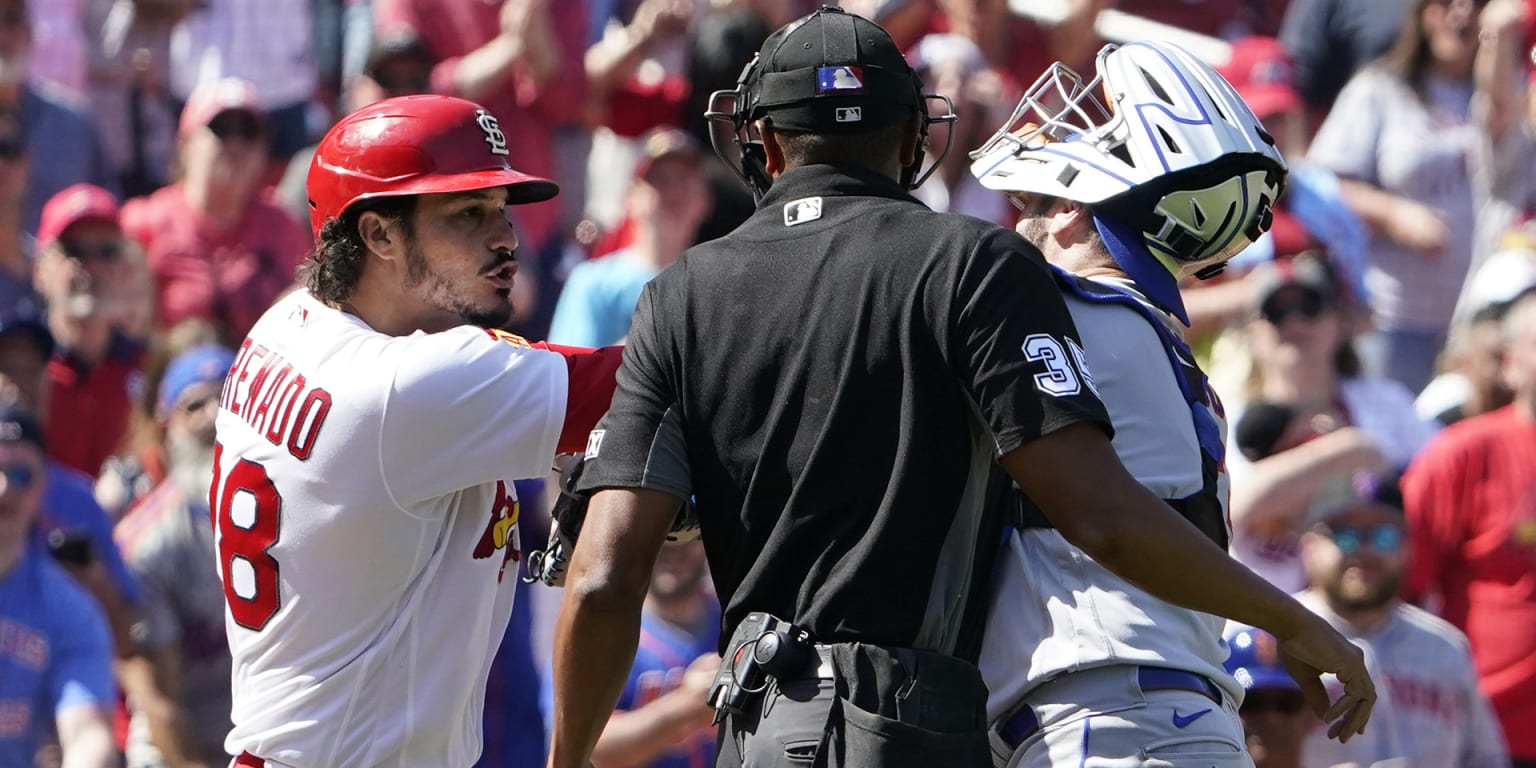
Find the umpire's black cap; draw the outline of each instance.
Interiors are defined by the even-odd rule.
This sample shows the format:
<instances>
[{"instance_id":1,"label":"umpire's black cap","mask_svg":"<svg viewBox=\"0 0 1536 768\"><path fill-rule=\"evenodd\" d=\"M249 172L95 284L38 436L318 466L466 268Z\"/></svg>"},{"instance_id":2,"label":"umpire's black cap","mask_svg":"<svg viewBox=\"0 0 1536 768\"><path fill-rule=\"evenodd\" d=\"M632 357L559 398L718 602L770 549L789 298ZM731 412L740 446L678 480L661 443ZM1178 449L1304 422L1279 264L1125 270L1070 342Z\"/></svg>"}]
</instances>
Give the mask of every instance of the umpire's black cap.
<instances>
[{"instance_id":1,"label":"umpire's black cap","mask_svg":"<svg viewBox=\"0 0 1536 768\"><path fill-rule=\"evenodd\" d=\"M746 83L750 119L768 117L775 129L821 133L859 132L880 128L911 117L924 106L920 82L897 45L882 27L864 18L831 6L823 8L776 31L765 41Z\"/></svg>"}]
</instances>

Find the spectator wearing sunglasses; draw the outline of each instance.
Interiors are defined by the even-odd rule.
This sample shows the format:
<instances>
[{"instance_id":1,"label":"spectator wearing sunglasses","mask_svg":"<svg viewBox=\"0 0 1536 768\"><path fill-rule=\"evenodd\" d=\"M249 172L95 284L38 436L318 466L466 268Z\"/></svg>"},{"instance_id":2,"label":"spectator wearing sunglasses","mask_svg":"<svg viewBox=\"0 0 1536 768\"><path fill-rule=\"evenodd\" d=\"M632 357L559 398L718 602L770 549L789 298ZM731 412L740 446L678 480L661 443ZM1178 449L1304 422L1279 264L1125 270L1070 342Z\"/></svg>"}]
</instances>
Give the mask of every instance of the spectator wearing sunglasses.
<instances>
[{"instance_id":1,"label":"spectator wearing sunglasses","mask_svg":"<svg viewBox=\"0 0 1536 768\"><path fill-rule=\"evenodd\" d=\"M1415 414L1412 395L1396 381L1362 375L1350 341L1356 306L1327 261L1314 250L1265 267L1245 334L1253 365L1244 387L1225 391L1228 417L1242 450L1227 452L1232 484L1233 555L1285 591L1299 591L1305 584L1299 556L1299 538L1326 471L1377 471L1404 466L1433 433L1433 427ZM1253 452L1249 436L1268 431L1270 439ZM1252 420L1263 417L1276 422L1258 431Z\"/></svg>"},{"instance_id":2,"label":"spectator wearing sunglasses","mask_svg":"<svg viewBox=\"0 0 1536 768\"><path fill-rule=\"evenodd\" d=\"M100 607L30 536L43 494L45 458L42 430L27 409L13 403L0 406L0 624L5 642L0 644L0 745L0 766L31 766L41 742L56 731L64 765L104 768L118 764L108 714L116 699L112 675L112 641Z\"/></svg>"},{"instance_id":3,"label":"spectator wearing sunglasses","mask_svg":"<svg viewBox=\"0 0 1536 768\"><path fill-rule=\"evenodd\" d=\"M37 404L50 430L50 457L93 478L126 437L131 409L131 389L138 375L152 292L141 255L120 229L117 200L107 190L89 185L77 185L60 192L45 206L34 283L47 308L47 324L57 346L49 363L46 395Z\"/></svg>"},{"instance_id":4,"label":"spectator wearing sunglasses","mask_svg":"<svg viewBox=\"0 0 1536 768\"><path fill-rule=\"evenodd\" d=\"M1308 709L1302 690L1280 664L1277 639L1262 630L1233 624L1228 627L1225 637L1230 653L1224 667L1245 690L1239 712L1244 728L1246 747L1256 768L1302 768L1301 751L1305 736L1319 723Z\"/></svg>"},{"instance_id":5,"label":"spectator wearing sunglasses","mask_svg":"<svg viewBox=\"0 0 1536 768\"><path fill-rule=\"evenodd\" d=\"M163 330L193 316L218 325L224 343L236 346L264 310L293 284L295 271L312 246L308 232L266 193L261 182L267 163L268 122L253 87L243 80L225 79L197 87L182 113L178 137L180 180L146 197L129 200L123 208L123 228L144 246L157 285L156 320Z\"/></svg>"},{"instance_id":6,"label":"spectator wearing sunglasses","mask_svg":"<svg viewBox=\"0 0 1536 768\"><path fill-rule=\"evenodd\" d=\"M36 543L50 551L58 562L95 598L106 615L118 648L125 648L136 616L139 589L113 541L111 520L94 498L91 478L49 457L46 462L43 496L32 527ZM16 403L31 413L41 412L48 401L50 366L57 345L42 317L30 311L0 312L0 403Z\"/></svg>"},{"instance_id":7,"label":"spectator wearing sunglasses","mask_svg":"<svg viewBox=\"0 0 1536 768\"><path fill-rule=\"evenodd\" d=\"M1502 768L1510 764L1504 738L1488 701L1478 689L1478 678L1465 635L1447 622L1399 599L1409 560L1401 493L1393 475L1334 474L1314 504L1312 528L1302 536L1302 552L1309 588L1297 598L1363 649L1374 679L1384 682L1370 728L1347 743L1335 742L1313 729L1303 744L1304 765L1317 766L1397 764L1443 768Z\"/></svg>"}]
</instances>

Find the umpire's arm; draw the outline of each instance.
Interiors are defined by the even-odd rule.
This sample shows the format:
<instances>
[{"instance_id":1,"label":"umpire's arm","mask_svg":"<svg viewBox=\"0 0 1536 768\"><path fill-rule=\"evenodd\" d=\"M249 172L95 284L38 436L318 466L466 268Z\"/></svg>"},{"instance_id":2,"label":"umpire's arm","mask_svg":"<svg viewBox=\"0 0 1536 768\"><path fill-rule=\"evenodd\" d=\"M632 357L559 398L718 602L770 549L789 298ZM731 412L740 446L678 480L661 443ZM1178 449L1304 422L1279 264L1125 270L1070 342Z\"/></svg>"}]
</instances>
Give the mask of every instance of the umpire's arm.
<instances>
[{"instance_id":1,"label":"umpire's arm","mask_svg":"<svg viewBox=\"0 0 1536 768\"><path fill-rule=\"evenodd\" d=\"M683 500L660 490L609 488L595 492L572 558L554 640L554 686L553 735L549 763L552 768L580 768L591 753L617 703L633 663L638 642L641 610L657 555Z\"/></svg>"},{"instance_id":2,"label":"umpire's arm","mask_svg":"<svg viewBox=\"0 0 1536 768\"><path fill-rule=\"evenodd\" d=\"M1302 687L1318 716L1330 723L1329 736L1345 741L1363 730L1377 697L1360 651L1317 616L1229 556L1168 505L1130 476L1118 459L1108 438L1094 425L1079 422L1044 435L1001 456L1001 465L1067 540L1087 553L1094 561L1159 598L1182 607L1232 619L1267 630L1281 639L1287 668ZM1332 671L1345 686L1345 694L1330 706L1319 676Z\"/></svg>"}]
</instances>

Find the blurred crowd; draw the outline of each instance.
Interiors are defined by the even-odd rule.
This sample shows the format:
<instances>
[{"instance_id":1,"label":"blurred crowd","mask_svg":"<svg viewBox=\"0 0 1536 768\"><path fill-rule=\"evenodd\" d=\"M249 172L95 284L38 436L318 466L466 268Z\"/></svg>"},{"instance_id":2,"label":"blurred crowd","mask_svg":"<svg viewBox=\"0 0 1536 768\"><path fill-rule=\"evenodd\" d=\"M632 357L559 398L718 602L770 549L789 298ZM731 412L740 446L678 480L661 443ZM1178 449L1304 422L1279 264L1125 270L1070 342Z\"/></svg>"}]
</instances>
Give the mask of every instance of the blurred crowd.
<instances>
[{"instance_id":1,"label":"blurred crowd","mask_svg":"<svg viewBox=\"0 0 1536 768\"><path fill-rule=\"evenodd\" d=\"M711 151L705 107L711 91L731 88L768 32L815 8L809 0L0 0L0 765L212 766L226 764L229 662L207 505L215 413L226 369L251 324L292 283L312 244L303 182L318 139L339 116L388 96L447 92L480 102L499 118L513 167L560 182L559 198L513 210L520 240L515 333L588 347L623 342L640 288L692 244L727 233L752 210L752 196ZM1378 657L1381 731L1346 754L1303 747L1318 729L1280 677L1249 671L1252 724L1250 743L1261 766L1480 765L1462 740L1504 740L1518 765L1536 765L1536 220L1536 3L1522 0L851 0L841 4L888 27L930 89L953 98L959 121L929 139L954 145L918 196L931 207L1013 225L1017 211L969 174L968 160L1051 61L1066 61L1089 79L1107 31L1198 42L1278 138L1293 171L1272 231L1218 277L1186 286L1191 335L1225 404L1230 432L1232 554L1284 589L1305 593ZM595 758L598 765L708 765L714 742L704 695L714 670L718 616L699 549L671 548L656 570L635 671ZM485 766L541 764L546 739L548 638L558 592L525 589L487 687ZM1234 634L1234 659L1262 657L1264 637ZM523 545L542 540L547 522L526 505ZM1492 711L1490 733L1445 722ZM1402 622L1435 637L1404 645ZM520 496L548 496L535 481Z\"/></svg>"}]
</instances>

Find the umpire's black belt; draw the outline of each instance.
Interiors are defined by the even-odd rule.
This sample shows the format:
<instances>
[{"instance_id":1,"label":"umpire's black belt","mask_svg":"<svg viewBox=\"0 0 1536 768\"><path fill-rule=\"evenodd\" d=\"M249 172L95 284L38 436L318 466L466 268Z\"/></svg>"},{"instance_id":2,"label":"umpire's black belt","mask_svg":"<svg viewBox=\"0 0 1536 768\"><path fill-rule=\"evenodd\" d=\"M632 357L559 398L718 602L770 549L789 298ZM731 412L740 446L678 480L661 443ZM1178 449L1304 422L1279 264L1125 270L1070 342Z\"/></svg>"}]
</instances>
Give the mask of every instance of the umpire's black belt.
<instances>
[{"instance_id":1,"label":"umpire's black belt","mask_svg":"<svg viewBox=\"0 0 1536 768\"><path fill-rule=\"evenodd\" d=\"M1161 690L1184 690L1204 695L1219 706L1223 704L1223 697L1219 688L1205 676L1193 672L1153 666L1139 666L1137 670L1138 685L1143 692ZM1040 724L1033 708L1026 703L1021 702L1017 710L998 726L997 732L1011 749L1015 749L1026 740L1040 730Z\"/></svg>"}]
</instances>

